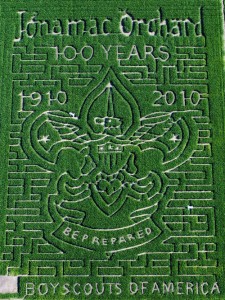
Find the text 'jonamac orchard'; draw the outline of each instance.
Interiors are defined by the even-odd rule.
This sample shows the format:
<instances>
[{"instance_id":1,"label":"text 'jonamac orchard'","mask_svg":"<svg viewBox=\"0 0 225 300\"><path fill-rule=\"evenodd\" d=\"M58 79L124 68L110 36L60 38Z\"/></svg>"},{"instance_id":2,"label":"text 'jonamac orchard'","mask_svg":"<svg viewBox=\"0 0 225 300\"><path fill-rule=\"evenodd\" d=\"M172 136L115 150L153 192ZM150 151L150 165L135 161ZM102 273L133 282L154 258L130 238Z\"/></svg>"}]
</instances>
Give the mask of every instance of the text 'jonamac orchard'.
<instances>
[{"instance_id":1,"label":"text 'jonamac orchard'","mask_svg":"<svg viewBox=\"0 0 225 300\"><path fill-rule=\"evenodd\" d=\"M189 17L181 19L175 18L165 18L163 10L160 8L155 11L155 18L136 18L132 14L127 12L121 13L121 15L114 18L107 17L105 18L93 18L85 19L87 18L73 19L62 19L57 18L53 20L44 20L40 18L38 12L31 13L26 11L18 11L18 24L15 37L14 42L19 42L26 38L33 38L37 36L86 36L94 36L103 35L101 36L121 35L125 37L135 36L160 37L178 37L197 36L195 37L203 36L202 27L201 9L199 9L199 16L197 21L195 21Z\"/></svg>"}]
</instances>

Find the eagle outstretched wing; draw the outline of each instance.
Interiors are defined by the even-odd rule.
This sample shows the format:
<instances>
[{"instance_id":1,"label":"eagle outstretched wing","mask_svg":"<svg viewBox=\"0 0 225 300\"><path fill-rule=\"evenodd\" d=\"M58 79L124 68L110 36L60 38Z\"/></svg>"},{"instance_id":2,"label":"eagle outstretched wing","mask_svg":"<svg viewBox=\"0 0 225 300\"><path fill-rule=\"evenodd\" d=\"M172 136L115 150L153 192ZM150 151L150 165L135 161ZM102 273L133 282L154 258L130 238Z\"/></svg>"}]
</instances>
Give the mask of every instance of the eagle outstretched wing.
<instances>
[{"instance_id":1,"label":"eagle outstretched wing","mask_svg":"<svg viewBox=\"0 0 225 300\"><path fill-rule=\"evenodd\" d=\"M90 139L89 135L85 132L81 130L81 127L80 120L76 117L74 113L70 113L62 111L48 111L50 112L46 112L47 118L46 122L50 123L55 130L56 130L60 137L62 141L70 141L78 143L86 143L84 142L90 141Z\"/></svg>"},{"instance_id":2,"label":"eagle outstretched wing","mask_svg":"<svg viewBox=\"0 0 225 300\"><path fill-rule=\"evenodd\" d=\"M37 114L32 114L23 125L23 131L28 134L31 138L22 140L23 146L28 156L33 158L40 166L46 169L54 171L56 161L60 152L64 149L73 149L77 151L82 151L91 140L88 134L83 127L79 118L73 113L57 110L47 111Z\"/></svg>"},{"instance_id":3,"label":"eagle outstretched wing","mask_svg":"<svg viewBox=\"0 0 225 300\"><path fill-rule=\"evenodd\" d=\"M154 149L158 149L163 155L163 159L162 164L165 171L171 170L182 164L189 159L196 144L198 139L198 131L193 129L196 128L195 119L197 112L191 111L156 112L152 113L145 116L140 119L140 126L138 129L130 139L131 143L139 147L143 151Z\"/></svg>"},{"instance_id":4,"label":"eagle outstretched wing","mask_svg":"<svg viewBox=\"0 0 225 300\"><path fill-rule=\"evenodd\" d=\"M145 116L140 119L141 126L139 128L135 133L131 139L134 145L135 144L140 144L144 142L153 142L164 136L172 127L172 126L177 122L173 120L172 116L172 112L156 112Z\"/></svg>"}]
</instances>

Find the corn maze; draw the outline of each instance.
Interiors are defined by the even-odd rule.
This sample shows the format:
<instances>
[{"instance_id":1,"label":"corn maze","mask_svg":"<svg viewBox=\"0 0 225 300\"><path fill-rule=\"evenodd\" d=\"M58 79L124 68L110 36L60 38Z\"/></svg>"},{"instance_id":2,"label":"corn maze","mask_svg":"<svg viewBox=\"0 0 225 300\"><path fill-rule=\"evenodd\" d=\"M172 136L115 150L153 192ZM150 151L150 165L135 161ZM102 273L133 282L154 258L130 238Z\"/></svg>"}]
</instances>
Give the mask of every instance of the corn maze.
<instances>
[{"instance_id":1,"label":"corn maze","mask_svg":"<svg viewBox=\"0 0 225 300\"><path fill-rule=\"evenodd\" d=\"M1 202L0 299L110 299L225 299L224 262L224 158L224 71L223 2L218 0L132 1L94 1L67 0L63 1L1 1L1 42L0 46L1 82Z\"/></svg>"}]
</instances>

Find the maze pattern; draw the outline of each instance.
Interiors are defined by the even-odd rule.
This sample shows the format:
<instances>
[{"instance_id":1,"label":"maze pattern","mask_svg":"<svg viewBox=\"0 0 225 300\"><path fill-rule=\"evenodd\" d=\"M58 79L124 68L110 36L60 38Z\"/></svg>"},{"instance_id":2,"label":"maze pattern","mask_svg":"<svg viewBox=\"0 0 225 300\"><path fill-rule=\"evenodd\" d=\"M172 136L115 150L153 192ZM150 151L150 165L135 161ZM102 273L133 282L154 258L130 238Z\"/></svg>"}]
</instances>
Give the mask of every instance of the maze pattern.
<instances>
[{"instance_id":1,"label":"maze pattern","mask_svg":"<svg viewBox=\"0 0 225 300\"><path fill-rule=\"evenodd\" d=\"M204 83L208 78L206 62L206 56L207 58L206 50L204 46L195 47L181 46L174 46L168 49L172 54L166 62L158 57L152 58L146 66L145 60L143 65L135 66L130 61L119 60L120 66L123 74L131 83L136 84L146 85L163 84L178 85L187 84L199 84Z\"/></svg>"},{"instance_id":2,"label":"maze pattern","mask_svg":"<svg viewBox=\"0 0 225 300\"><path fill-rule=\"evenodd\" d=\"M14 82L19 84L22 87L35 87L37 84L39 88L42 86L46 88L55 88L68 90L72 86L82 86L84 87L90 84L95 76L100 72L102 65L96 64L97 65L87 64L77 64L75 59L72 63L68 58L63 59L60 53L59 47L53 46L52 47L36 46L30 45L32 46L15 47L13 57L13 77Z\"/></svg>"},{"instance_id":3,"label":"maze pattern","mask_svg":"<svg viewBox=\"0 0 225 300\"><path fill-rule=\"evenodd\" d=\"M216 254L217 246L215 239L215 210L213 196L212 160L211 143L211 128L208 110L208 103L205 102L201 117L196 117L195 121L198 127L198 144L191 157L185 164L168 173L168 177L178 182L175 192L162 204L161 215L165 232L161 238L158 252L141 253L134 259L119 259L115 256L105 260L74 260L64 259L63 254L56 246L49 243L45 238L46 232L51 227L52 221L50 217L46 212L46 193L52 174L33 163L25 154L21 146L22 125L30 113L29 109L14 111L11 122L10 145L10 154L8 174L8 192L6 234L6 245L1 262L5 265L5 274L44 276L78 276L82 277L93 275L101 278L106 277L139 276L145 277L192 276L205 276L205 270L210 268L210 274L216 274L217 262ZM68 62L64 64L56 59L60 48L56 46L36 46L32 45L21 47L15 47L12 62L13 90L35 88L68 90L72 87L87 87L102 69L102 65L85 63L80 64ZM119 60L119 70L124 77L134 85L159 85L168 84L172 86L183 85L188 88L192 84L203 86L207 89L207 54L204 45L196 47L190 47L174 46L171 57L166 63L159 60L152 61L146 66L132 66L130 62Z\"/></svg>"},{"instance_id":4,"label":"maze pattern","mask_svg":"<svg viewBox=\"0 0 225 300\"><path fill-rule=\"evenodd\" d=\"M67 90L70 86L88 86L94 78L101 70L103 66L99 64L92 64L88 63L78 64L76 59L72 60L67 59L60 51L59 47L23 46L25 47L16 47L13 56L13 73L14 81L20 85L25 87L30 86L56 87ZM165 62L162 58L152 55L151 59L146 59L137 66L137 62L132 65L132 61L122 58L118 59L119 71L133 84L149 85L162 84L170 84L174 85L181 84L198 84L205 83L208 78L206 62L207 55L205 45L197 47L174 46L166 50L173 54Z\"/></svg>"}]
</instances>

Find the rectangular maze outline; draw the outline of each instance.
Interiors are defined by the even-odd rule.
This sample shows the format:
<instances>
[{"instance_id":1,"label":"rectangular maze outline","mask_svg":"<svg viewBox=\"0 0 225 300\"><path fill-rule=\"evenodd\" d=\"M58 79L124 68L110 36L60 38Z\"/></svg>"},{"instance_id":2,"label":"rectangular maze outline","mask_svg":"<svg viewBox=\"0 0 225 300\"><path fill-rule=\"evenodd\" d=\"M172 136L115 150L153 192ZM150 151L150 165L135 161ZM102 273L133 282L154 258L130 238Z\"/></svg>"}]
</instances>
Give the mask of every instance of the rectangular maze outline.
<instances>
[{"instance_id":1,"label":"rectangular maze outline","mask_svg":"<svg viewBox=\"0 0 225 300\"><path fill-rule=\"evenodd\" d=\"M203 251L206 249L201 249L199 246L199 253L208 253L208 254L213 253L216 249L211 245L216 245L212 243L209 243L206 248L209 247L209 249L205 252ZM202 142L200 143L202 150L200 148L197 153L201 155L202 152L207 151L207 147L209 149L210 147L207 140L206 142ZM12 245L8 245L11 252L13 246L14 250L15 249L19 247L23 241L24 240L17 238L19 239L15 239L15 242L12 243ZM9 227L8 225L9 230L13 230L13 229L15 225L10 222ZM21 178L12 178L9 180L14 180L18 183L20 179ZM13 124L11 125L16 127L19 125L17 124ZM15 141L17 137L16 138L16 136L11 138ZM8 252L7 251L4 255L6 256L10 253ZM209 202L213 199L209 198L207 198ZM198 201L201 201L201 198L198 198ZM9 186L13 187L13 183ZM210 130L208 129L204 129L205 131ZM16 141L15 144L13 147L16 147ZM185 215L183 216L188 218L188 216ZM37 241L40 243L41 245L41 241ZM25 158L21 158L22 160ZM36 201L38 201L37 198ZM11 208L14 209L14 207ZM174 243L172 242L171 242L172 244ZM14 159L13 157L12 160ZM208 190L207 193L209 192ZM214 207L209 207L212 208ZM169 222L172 223L174 222ZM37 244L39 245L38 242ZM17 252L16 250L15 252ZM184 253L186 253L185 251ZM204 122L203 123L204 125ZM200 140L200 137L199 138ZM209 165L210 167L210 164ZM16 185L17 187L17 184ZM35 209L34 210L35 212Z\"/></svg>"}]
</instances>

